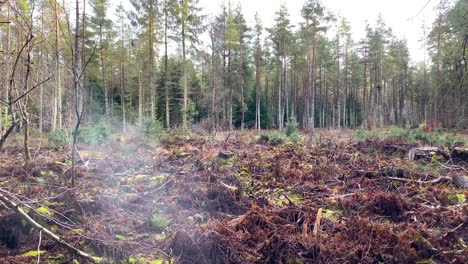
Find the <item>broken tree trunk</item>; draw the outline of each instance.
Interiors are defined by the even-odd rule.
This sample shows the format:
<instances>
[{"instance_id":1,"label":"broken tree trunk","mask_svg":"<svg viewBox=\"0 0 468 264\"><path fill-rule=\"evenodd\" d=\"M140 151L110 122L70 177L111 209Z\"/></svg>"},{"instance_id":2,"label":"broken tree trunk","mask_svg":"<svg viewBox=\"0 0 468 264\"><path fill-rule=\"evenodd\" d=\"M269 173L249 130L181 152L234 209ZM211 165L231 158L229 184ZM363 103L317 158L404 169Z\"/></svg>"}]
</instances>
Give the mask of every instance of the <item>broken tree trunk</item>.
<instances>
[{"instance_id":1,"label":"broken tree trunk","mask_svg":"<svg viewBox=\"0 0 468 264\"><path fill-rule=\"evenodd\" d=\"M454 175L452 180L455 185L460 188L468 190L468 177L462 174L458 174Z\"/></svg>"},{"instance_id":2,"label":"broken tree trunk","mask_svg":"<svg viewBox=\"0 0 468 264\"><path fill-rule=\"evenodd\" d=\"M5 205L13 210L29 223L35 228L41 231L53 240L63 246L73 254L75 254L84 259L92 263L98 263L103 261L99 258L84 252L69 244L57 235L44 227L38 223L27 214L19 207L21 205L12 201L6 196L0 193L0 200Z\"/></svg>"}]
</instances>

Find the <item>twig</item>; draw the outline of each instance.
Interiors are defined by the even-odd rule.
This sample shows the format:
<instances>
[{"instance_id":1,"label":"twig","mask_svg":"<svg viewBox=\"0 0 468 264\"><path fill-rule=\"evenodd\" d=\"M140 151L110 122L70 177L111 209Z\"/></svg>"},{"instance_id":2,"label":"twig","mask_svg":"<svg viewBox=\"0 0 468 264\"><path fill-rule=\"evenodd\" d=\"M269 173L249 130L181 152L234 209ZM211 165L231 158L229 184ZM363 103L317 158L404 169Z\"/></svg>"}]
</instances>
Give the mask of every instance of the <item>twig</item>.
<instances>
[{"instance_id":1,"label":"twig","mask_svg":"<svg viewBox=\"0 0 468 264\"><path fill-rule=\"evenodd\" d=\"M38 255L37 258L37 263L39 264L40 262L40 249L42 237L42 230L40 230L39 233L39 240L37 250Z\"/></svg>"},{"instance_id":2,"label":"twig","mask_svg":"<svg viewBox=\"0 0 468 264\"><path fill-rule=\"evenodd\" d=\"M289 198L287 194L283 193L284 197L288 200L288 202L294 206L296 206L296 204Z\"/></svg>"},{"instance_id":3,"label":"twig","mask_svg":"<svg viewBox=\"0 0 468 264\"><path fill-rule=\"evenodd\" d=\"M85 162L80 152L77 148L75 144L75 150L78 155L86 168L89 169L87 162Z\"/></svg>"},{"instance_id":4,"label":"twig","mask_svg":"<svg viewBox=\"0 0 468 264\"><path fill-rule=\"evenodd\" d=\"M37 155L37 154L41 148L42 142L43 141L41 141L38 148L35 152L33 156L33 161L34 161Z\"/></svg>"},{"instance_id":5,"label":"twig","mask_svg":"<svg viewBox=\"0 0 468 264\"><path fill-rule=\"evenodd\" d=\"M228 135L225 140L223 144L223 149L225 150L226 149L226 145L231 135L231 133L228 133Z\"/></svg>"},{"instance_id":6,"label":"twig","mask_svg":"<svg viewBox=\"0 0 468 264\"><path fill-rule=\"evenodd\" d=\"M27 91L13 101L12 104L14 104L26 96L35 89L39 87L43 84L47 82L52 78L50 77L47 78L39 83L35 85Z\"/></svg>"},{"instance_id":7,"label":"twig","mask_svg":"<svg viewBox=\"0 0 468 264\"><path fill-rule=\"evenodd\" d=\"M167 181L162 185L156 189L150 191L142 194L142 196L147 196L145 195L151 194L160 190L170 182L174 181L172 180L174 179L171 179Z\"/></svg>"},{"instance_id":8,"label":"twig","mask_svg":"<svg viewBox=\"0 0 468 264\"><path fill-rule=\"evenodd\" d=\"M460 228L464 226L463 225L466 223L461 223L461 224L454 228L448 231L444 236L445 237L450 233L454 232Z\"/></svg>"}]
</instances>

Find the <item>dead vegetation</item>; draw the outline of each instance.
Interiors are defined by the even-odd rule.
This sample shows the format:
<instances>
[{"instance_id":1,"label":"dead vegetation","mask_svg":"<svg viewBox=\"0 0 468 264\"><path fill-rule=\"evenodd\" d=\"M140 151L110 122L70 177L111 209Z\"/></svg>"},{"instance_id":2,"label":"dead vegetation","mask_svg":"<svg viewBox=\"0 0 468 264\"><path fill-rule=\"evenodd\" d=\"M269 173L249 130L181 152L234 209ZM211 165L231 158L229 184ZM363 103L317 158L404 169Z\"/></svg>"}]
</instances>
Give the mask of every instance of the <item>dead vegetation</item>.
<instances>
[{"instance_id":1,"label":"dead vegetation","mask_svg":"<svg viewBox=\"0 0 468 264\"><path fill-rule=\"evenodd\" d=\"M467 190L456 186L451 180L454 175L466 175L468 164L465 158L437 155L412 161L408 160L408 152L419 144L397 139L356 141L329 139L326 135L300 143L286 143L273 146L266 140L257 141L251 133L235 133L218 139L198 137L184 138L152 148L141 146L130 149L121 142L108 148L82 146L77 188L67 188L69 163L67 153L53 149L41 148L27 165L22 164L21 148L7 147L1 155L0 190L11 195L31 217L76 247L105 259L133 263L282 263L467 263L468 219ZM38 257L25 254L38 248L38 233L26 226L11 231L0 249L1 262L29 262ZM65 263L79 257L68 253L46 237L42 237L40 259L46 262ZM11 219L12 212L2 205L0 211L3 229Z\"/></svg>"}]
</instances>

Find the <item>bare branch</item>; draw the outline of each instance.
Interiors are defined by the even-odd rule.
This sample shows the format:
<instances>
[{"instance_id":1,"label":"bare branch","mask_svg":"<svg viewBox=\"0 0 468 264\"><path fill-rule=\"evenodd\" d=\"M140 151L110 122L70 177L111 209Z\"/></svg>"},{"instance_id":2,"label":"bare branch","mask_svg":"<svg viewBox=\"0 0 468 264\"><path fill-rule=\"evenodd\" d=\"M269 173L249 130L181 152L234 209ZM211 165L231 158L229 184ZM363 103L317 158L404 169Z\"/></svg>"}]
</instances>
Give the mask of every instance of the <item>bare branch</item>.
<instances>
[{"instance_id":1,"label":"bare branch","mask_svg":"<svg viewBox=\"0 0 468 264\"><path fill-rule=\"evenodd\" d=\"M26 96L35 89L39 87L50 80L51 79L50 75L49 77L37 84L20 96L12 102L11 103L13 104L17 102Z\"/></svg>"},{"instance_id":2,"label":"bare branch","mask_svg":"<svg viewBox=\"0 0 468 264\"><path fill-rule=\"evenodd\" d=\"M20 208L21 203L16 203L12 201L6 196L0 192L0 201L4 203L8 207L13 210L18 214L25 220L31 224L32 226L40 231L42 231L50 238L58 243L63 246L72 253L77 255L91 262L91 263L95 263L100 262L100 258L98 258L80 250L65 241L60 237L43 226L37 222L33 219Z\"/></svg>"}]
</instances>

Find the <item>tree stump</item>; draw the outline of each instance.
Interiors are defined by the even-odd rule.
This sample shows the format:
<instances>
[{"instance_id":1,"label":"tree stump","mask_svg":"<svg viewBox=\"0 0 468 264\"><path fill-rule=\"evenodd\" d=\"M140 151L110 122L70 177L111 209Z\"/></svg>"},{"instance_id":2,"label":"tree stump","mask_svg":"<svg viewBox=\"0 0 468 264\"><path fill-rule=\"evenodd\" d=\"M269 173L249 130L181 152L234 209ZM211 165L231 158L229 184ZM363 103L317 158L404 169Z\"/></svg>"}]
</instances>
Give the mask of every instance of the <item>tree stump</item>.
<instances>
[{"instance_id":1,"label":"tree stump","mask_svg":"<svg viewBox=\"0 0 468 264\"><path fill-rule=\"evenodd\" d=\"M432 156L433 155L441 155L446 156L436 147L421 147L419 148L414 148L410 149L409 154L408 152L408 157L410 161L427 158Z\"/></svg>"},{"instance_id":2,"label":"tree stump","mask_svg":"<svg viewBox=\"0 0 468 264\"><path fill-rule=\"evenodd\" d=\"M452 180L454 184L458 187L463 189L468 190L468 177L462 174L457 174L455 175L454 175Z\"/></svg>"},{"instance_id":3,"label":"tree stump","mask_svg":"<svg viewBox=\"0 0 468 264\"><path fill-rule=\"evenodd\" d=\"M234 153L229 151L220 151L218 155L219 158L226 160L232 158L234 155Z\"/></svg>"},{"instance_id":4,"label":"tree stump","mask_svg":"<svg viewBox=\"0 0 468 264\"><path fill-rule=\"evenodd\" d=\"M468 148L456 147L452 149L451 149L450 153L452 158L455 160L468 161Z\"/></svg>"}]
</instances>

